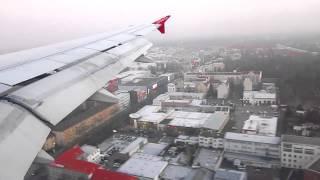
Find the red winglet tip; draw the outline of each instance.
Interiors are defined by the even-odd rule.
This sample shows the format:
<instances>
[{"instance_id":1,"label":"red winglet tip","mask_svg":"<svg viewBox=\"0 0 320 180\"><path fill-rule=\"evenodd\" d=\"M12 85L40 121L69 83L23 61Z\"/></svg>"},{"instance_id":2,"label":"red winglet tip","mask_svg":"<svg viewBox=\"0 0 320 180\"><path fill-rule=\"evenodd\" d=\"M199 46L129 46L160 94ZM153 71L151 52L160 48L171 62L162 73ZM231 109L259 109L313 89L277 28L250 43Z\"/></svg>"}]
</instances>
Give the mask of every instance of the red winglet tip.
<instances>
[{"instance_id":1,"label":"red winglet tip","mask_svg":"<svg viewBox=\"0 0 320 180\"><path fill-rule=\"evenodd\" d=\"M154 24L158 24L159 25L158 29L163 35L165 32L165 23L170 17L170 15L166 16L152 23Z\"/></svg>"}]
</instances>

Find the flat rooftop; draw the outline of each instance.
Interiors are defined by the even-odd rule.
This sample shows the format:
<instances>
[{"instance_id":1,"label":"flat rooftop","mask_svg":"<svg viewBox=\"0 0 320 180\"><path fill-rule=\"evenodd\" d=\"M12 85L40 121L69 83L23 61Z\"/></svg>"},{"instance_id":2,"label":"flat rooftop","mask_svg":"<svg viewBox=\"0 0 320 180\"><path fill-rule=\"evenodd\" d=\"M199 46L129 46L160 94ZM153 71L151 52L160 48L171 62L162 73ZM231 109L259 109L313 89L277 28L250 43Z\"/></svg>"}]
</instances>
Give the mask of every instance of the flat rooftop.
<instances>
[{"instance_id":1,"label":"flat rooftop","mask_svg":"<svg viewBox=\"0 0 320 180\"><path fill-rule=\"evenodd\" d=\"M271 117L254 115L250 115L248 120L245 121L242 129L245 130L252 131L256 131L257 134L269 136L275 136L277 131L277 124L278 118L276 117Z\"/></svg>"},{"instance_id":2,"label":"flat rooftop","mask_svg":"<svg viewBox=\"0 0 320 180\"><path fill-rule=\"evenodd\" d=\"M166 167L168 164L168 162L162 160L162 157L147 154L137 153L136 153L116 171L120 172L140 177L149 178L153 179L158 177Z\"/></svg>"},{"instance_id":3,"label":"flat rooftop","mask_svg":"<svg viewBox=\"0 0 320 180\"><path fill-rule=\"evenodd\" d=\"M218 111L214 113L191 112L185 111L174 111L174 110L167 112L161 112L161 106L147 105L141 109L137 112L130 115L131 118L135 118L139 121L155 123L160 123L166 119L168 120L168 125L180 127L204 128L215 130L222 130L227 122L229 118L228 112Z\"/></svg>"},{"instance_id":4,"label":"flat rooftop","mask_svg":"<svg viewBox=\"0 0 320 180\"><path fill-rule=\"evenodd\" d=\"M259 135L255 135L239 133L227 132L225 135L225 139L228 140L244 141L249 142L253 142L269 144L280 144L280 137L264 136Z\"/></svg>"},{"instance_id":5,"label":"flat rooftop","mask_svg":"<svg viewBox=\"0 0 320 180\"><path fill-rule=\"evenodd\" d=\"M193 166L199 166L213 171L218 167L220 166L220 163L222 159L223 158L221 153L217 151L214 151L209 149L201 148L198 152L193 162Z\"/></svg>"},{"instance_id":6,"label":"flat rooftop","mask_svg":"<svg viewBox=\"0 0 320 180\"><path fill-rule=\"evenodd\" d=\"M131 81L129 81L125 83L122 84L122 83L118 86L146 86L157 83L157 82L163 78L166 78L164 77L145 77L143 78L139 77L141 78L136 78Z\"/></svg>"},{"instance_id":7,"label":"flat rooftop","mask_svg":"<svg viewBox=\"0 0 320 180\"><path fill-rule=\"evenodd\" d=\"M287 135L282 135L282 142L287 142L300 144L304 144L320 146L320 138L318 137L307 137L303 136Z\"/></svg>"},{"instance_id":8,"label":"flat rooftop","mask_svg":"<svg viewBox=\"0 0 320 180\"><path fill-rule=\"evenodd\" d=\"M246 178L246 173L241 171L230 170L226 169L217 169L215 172L214 180L245 180Z\"/></svg>"},{"instance_id":9,"label":"flat rooftop","mask_svg":"<svg viewBox=\"0 0 320 180\"><path fill-rule=\"evenodd\" d=\"M193 170L192 168L184 166L176 165L171 165L171 164L167 166L161 175L161 178L165 179L176 180L181 180L188 176Z\"/></svg>"},{"instance_id":10,"label":"flat rooftop","mask_svg":"<svg viewBox=\"0 0 320 180\"><path fill-rule=\"evenodd\" d=\"M142 150L144 154L156 155L156 156L160 154L162 151L168 147L168 144L164 143L147 143L143 148Z\"/></svg>"},{"instance_id":11,"label":"flat rooftop","mask_svg":"<svg viewBox=\"0 0 320 180\"><path fill-rule=\"evenodd\" d=\"M167 113L161 112L160 113L161 107L159 106L147 105L145 106L135 113L130 114L130 117L137 117L139 121L149 122L156 123L160 123L162 121L167 117Z\"/></svg>"},{"instance_id":12,"label":"flat rooftop","mask_svg":"<svg viewBox=\"0 0 320 180\"><path fill-rule=\"evenodd\" d=\"M215 130L222 130L224 126L228 119L228 114L224 112L206 113L194 112L176 111L166 118L171 119L173 120L171 121L170 121L169 125L174 126L184 127L201 128L205 128Z\"/></svg>"},{"instance_id":13,"label":"flat rooftop","mask_svg":"<svg viewBox=\"0 0 320 180\"><path fill-rule=\"evenodd\" d=\"M82 105L81 105L72 112L53 128L54 131L62 131L86 119L107 108L114 104L104 102L94 101L96 102L90 101L86 101L86 108L83 108Z\"/></svg>"}]
</instances>

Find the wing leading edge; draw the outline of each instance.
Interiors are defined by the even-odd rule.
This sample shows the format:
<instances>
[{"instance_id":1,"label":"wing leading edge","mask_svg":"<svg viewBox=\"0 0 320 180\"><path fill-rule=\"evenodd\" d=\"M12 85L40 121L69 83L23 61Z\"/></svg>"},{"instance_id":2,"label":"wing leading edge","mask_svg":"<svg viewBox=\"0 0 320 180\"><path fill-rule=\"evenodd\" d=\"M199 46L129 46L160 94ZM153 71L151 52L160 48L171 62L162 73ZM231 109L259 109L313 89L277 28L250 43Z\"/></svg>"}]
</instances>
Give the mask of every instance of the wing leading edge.
<instances>
[{"instance_id":1,"label":"wing leading edge","mask_svg":"<svg viewBox=\"0 0 320 180\"><path fill-rule=\"evenodd\" d=\"M157 29L164 34L164 24L166 20L161 19L151 24L143 25L133 27L111 34L100 34L96 36L73 41L70 43L61 43L57 45L43 47L6 55L0 56L0 85L5 87L6 93L0 98L0 164L3 163L0 175L0 179L23 179L24 176L32 162L40 150L50 131L50 126L54 126L81 104L89 98L94 98L94 95L107 95L108 93L99 93L103 87L109 80L132 62L145 54L152 44L142 37L148 33ZM9 87L15 87L19 84L19 88L14 88L10 91Z\"/></svg>"}]
</instances>

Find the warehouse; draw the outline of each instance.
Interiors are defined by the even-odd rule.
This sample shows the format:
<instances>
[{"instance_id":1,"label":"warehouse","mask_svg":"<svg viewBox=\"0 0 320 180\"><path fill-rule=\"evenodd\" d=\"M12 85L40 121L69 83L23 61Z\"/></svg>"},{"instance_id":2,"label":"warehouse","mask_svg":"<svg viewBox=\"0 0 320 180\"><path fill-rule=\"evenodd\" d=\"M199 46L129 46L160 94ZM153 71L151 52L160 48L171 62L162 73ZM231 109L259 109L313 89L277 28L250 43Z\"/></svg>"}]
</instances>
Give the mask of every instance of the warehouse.
<instances>
[{"instance_id":1,"label":"warehouse","mask_svg":"<svg viewBox=\"0 0 320 180\"><path fill-rule=\"evenodd\" d=\"M86 101L80 106L70 114L62 121L54 127L52 131L55 136L55 141L58 146L64 146L83 136L85 134L91 130L107 122L113 115L113 114L119 110L119 104L112 104L104 102L94 101Z\"/></svg>"},{"instance_id":2,"label":"warehouse","mask_svg":"<svg viewBox=\"0 0 320 180\"><path fill-rule=\"evenodd\" d=\"M167 166L169 162L162 160L162 157L147 154L137 153L136 153L118 169L118 172L120 172L132 175L138 177L148 179L152 179L156 180L159 179L159 176Z\"/></svg>"}]
</instances>

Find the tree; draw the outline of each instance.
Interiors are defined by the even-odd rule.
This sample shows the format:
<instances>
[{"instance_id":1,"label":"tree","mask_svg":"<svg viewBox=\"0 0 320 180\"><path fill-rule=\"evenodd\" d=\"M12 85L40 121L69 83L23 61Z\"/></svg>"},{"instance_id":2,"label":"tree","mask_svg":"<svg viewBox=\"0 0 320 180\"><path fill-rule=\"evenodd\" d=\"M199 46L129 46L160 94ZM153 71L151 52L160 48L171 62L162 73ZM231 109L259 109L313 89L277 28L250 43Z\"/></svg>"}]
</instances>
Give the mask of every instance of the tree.
<instances>
[{"instance_id":1,"label":"tree","mask_svg":"<svg viewBox=\"0 0 320 180\"><path fill-rule=\"evenodd\" d=\"M207 99L212 98L216 98L216 96L215 92L213 88L213 86L210 82L209 88L206 94L206 97Z\"/></svg>"}]
</instances>

